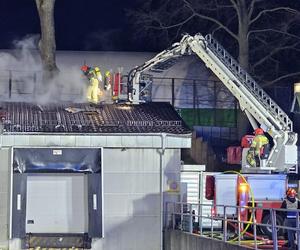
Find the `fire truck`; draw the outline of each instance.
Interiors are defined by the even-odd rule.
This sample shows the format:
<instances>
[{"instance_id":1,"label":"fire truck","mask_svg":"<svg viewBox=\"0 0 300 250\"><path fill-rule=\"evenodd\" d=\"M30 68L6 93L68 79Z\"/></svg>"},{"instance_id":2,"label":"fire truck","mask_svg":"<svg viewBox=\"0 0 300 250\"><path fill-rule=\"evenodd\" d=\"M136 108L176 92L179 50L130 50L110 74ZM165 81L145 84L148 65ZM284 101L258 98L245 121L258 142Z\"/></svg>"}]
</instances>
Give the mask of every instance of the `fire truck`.
<instances>
[{"instance_id":1,"label":"fire truck","mask_svg":"<svg viewBox=\"0 0 300 250\"><path fill-rule=\"evenodd\" d=\"M127 91L128 99L131 103L136 104L149 101L151 93L151 86L152 82L146 73L158 65L177 58L187 55L196 55L215 75L222 82L238 101L241 110L245 113L254 129L261 127L271 136L271 149L266 159L261 160L259 167L249 167L245 159L248 148L243 148L241 170L245 177L241 178L238 174L226 174L224 173L216 175L210 180L210 189L214 191L210 195L213 200L215 205L248 205L252 198L257 206L262 208L261 210L256 210L256 222L269 222L270 218L270 214L263 210L263 208L275 208L279 207L285 195L285 191L287 187L287 173L297 173L298 169L297 164L297 134L293 130L293 124L291 120L288 116L276 103L219 43L210 34L205 36L198 34L192 36L187 34L183 36L180 42L175 43L169 48L163 51L143 64L131 70L128 77ZM252 195L246 190L242 188L245 183L241 179L247 180L248 186L252 191ZM236 216L236 212L229 208L226 213ZM278 215L277 219L279 224L283 221L283 217ZM263 232L270 235L270 229L262 229ZM223 214L222 208L218 208L216 213Z\"/></svg>"}]
</instances>

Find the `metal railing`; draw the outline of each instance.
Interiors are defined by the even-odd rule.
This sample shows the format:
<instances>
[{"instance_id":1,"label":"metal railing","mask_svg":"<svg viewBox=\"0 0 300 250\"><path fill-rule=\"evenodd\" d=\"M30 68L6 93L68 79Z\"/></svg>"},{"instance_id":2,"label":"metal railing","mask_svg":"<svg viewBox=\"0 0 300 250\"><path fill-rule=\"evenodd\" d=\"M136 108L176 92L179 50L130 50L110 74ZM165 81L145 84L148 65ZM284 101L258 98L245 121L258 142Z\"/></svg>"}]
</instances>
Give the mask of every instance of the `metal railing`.
<instances>
[{"instance_id":1,"label":"metal railing","mask_svg":"<svg viewBox=\"0 0 300 250\"><path fill-rule=\"evenodd\" d=\"M284 225L282 218L288 209L241 206L219 205L208 204L175 202L167 202L165 213L165 228L184 231L192 234L197 234L209 238L221 240L228 243L251 247L254 249L260 249L268 247L277 250L288 242L285 236L288 230L296 234L297 245L300 246L300 234L299 209L294 210L290 209L288 211L296 213L296 227L291 227ZM267 220L263 219L258 223L259 214L263 215ZM205 208L209 208L210 213L203 213ZM269 231L269 235L263 234L262 231ZM213 211L221 211L221 213L216 213Z\"/></svg>"}]
</instances>

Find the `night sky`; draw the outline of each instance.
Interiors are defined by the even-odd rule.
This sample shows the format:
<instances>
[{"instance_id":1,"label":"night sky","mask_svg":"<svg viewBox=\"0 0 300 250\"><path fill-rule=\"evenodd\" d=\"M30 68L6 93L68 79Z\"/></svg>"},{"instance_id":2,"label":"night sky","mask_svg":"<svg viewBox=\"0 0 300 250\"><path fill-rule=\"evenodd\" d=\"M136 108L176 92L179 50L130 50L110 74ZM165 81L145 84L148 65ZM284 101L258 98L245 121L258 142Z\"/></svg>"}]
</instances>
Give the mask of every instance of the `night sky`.
<instances>
[{"instance_id":1,"label":"night sky","mask_svg":"<svg viewBox=\"0 0 300 250\"><path fill-rule=\"evenodd\" d=\"M56 32L57 50L135 50L128 34L129 30L125 11L125 7L130 9L134 1L129 1L111 0L107 1L91 0L78 1L70 0L57 0L55 6L55 18ZM0 49L12 48L12 42L23 38L27 35L36 34L40 33L39 21L36 6L34 0L0 0Z\"/></svg>"}]
</instances>

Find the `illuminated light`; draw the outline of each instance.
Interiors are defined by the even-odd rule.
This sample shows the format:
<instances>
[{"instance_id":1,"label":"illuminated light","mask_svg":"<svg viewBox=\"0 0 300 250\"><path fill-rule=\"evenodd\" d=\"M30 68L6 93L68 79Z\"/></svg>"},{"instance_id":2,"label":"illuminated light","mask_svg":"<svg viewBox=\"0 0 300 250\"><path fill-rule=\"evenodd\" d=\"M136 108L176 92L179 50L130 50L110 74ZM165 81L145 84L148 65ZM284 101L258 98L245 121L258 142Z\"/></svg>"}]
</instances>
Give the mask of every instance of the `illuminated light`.
<instances>
[{"instance_id":1,"label":"illuminated light","mask_svg":"<svg viewBox=\"0 0 300 250\"><path fill-rule=\"evenodd\" d=\"M249 190L249 185L246 183L241 183L239 186L239 192L242 193L247 193Z\"/></svg>"},{"instance_id":2,"label":"illuminated light","mask_svg":"<svg viewBox=\"0 0 300 250\"><path fill-rule=\"evenodd\" d=\"M300 91L300 83L294 83L294 93L299 93Z\"/></svg>"},{"instance_id":3,"label":"illuminated light","mask_svg":"<svg viewBox=\"0 0 300 250\"><path fill-rule=\"evenodd\" d=\"M119 106L116 108L123 110L129 110L132 108L129 106Z\"/></svg>"},{"instance_id":4,"label":"illuminated light","mask_svg":"<svg viewBox=\"0 0 300 250\"><path fill-rule=\"evenodd\" d=\"M294 83L294 96L292 104L291 112L298 113L300 113L300 83L298 82L299 83Z\"/></svg>"},{"instance_id":5,"label":"illuminated light","mask_svg":"<svg viewBox=\"0 0 300 250\"><path fill-rule=\"evenodd\" d=\"M216 208L214 207L212 208L211 209L211 216L214 217L216 216Z\"/></svg>"}]
</instances>

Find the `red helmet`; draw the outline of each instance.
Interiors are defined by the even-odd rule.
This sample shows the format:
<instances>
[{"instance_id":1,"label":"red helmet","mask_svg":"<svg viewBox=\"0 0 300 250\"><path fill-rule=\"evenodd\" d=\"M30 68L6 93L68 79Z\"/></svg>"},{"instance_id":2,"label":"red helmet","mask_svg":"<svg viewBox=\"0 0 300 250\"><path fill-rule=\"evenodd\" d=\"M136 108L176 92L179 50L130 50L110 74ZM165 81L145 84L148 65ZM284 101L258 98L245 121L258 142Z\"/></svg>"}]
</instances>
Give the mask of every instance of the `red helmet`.
<instances>
[{"instance_id":1,"label":"red helmet","mask_svg":"<svg viewBox=\"0 0 300 250\"><path fill-rule=\"evenodd\" d=\"M83 65L81 68L81 70L85 73L89 71L90 67L86 66L88 65Z\"/></svg>"},{"instance_id":2,"label":"red helmet","mask_svg":"<svg viewBox=\"0 0 300 250\"><path fill-rule=\"evenodd\" d=\"M261 128L256 128L254 132L255 135L263 135L264 134L264 130Z\"/></svg>"},{"instance_id":3,"label":"red helmet","mask_svg":"<svg viewBox=\"0 0 300 250\"><path fill-rule=\"evenodd\" d=\"M292 188L288 188L287 192L286 193L288 197L293 198L297 195L297 194L296 190Z\"/></svg>"}]
</instances>

